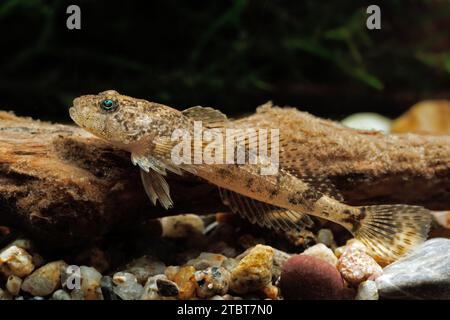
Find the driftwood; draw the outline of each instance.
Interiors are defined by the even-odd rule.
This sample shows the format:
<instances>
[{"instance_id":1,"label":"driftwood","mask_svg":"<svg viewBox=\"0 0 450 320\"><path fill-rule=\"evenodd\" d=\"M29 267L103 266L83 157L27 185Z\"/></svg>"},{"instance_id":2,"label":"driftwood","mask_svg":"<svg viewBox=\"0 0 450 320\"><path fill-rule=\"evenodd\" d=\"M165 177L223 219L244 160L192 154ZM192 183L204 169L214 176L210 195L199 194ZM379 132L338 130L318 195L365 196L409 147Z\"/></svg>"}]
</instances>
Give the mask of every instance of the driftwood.
<instances>
[{"instance_id":1,"label":"driftwood","mask_svg":"<svg viewBox=\"0 0 450 320\"><path fill-rule=\"evenodd\" d=\"M151 205L142 189L137 168L132 166L127 153L114 148L77 127L69 125L53 124L17 117L10 113L0 112L0 223L18 226L36 238L53 245L63 246L88 241L117 227L132 226L147 218L154 218L172 214L192 212L199 214L220 212L227 209L221 204L216 188L188 174L181 177L172 175L168 178L175 207L168 211ZM386 135L378 133L351 130L331 121L323 120L293 109L271 108L267 107L259 108L257 114L232 122L236 126L280 128L282 136L297 146L303 156L302 163L308 163L308 170L327 176L334 182L349 204L396 203L420 204L435 210L450 208L450 136Z\"/></svg>"}]
</instances>

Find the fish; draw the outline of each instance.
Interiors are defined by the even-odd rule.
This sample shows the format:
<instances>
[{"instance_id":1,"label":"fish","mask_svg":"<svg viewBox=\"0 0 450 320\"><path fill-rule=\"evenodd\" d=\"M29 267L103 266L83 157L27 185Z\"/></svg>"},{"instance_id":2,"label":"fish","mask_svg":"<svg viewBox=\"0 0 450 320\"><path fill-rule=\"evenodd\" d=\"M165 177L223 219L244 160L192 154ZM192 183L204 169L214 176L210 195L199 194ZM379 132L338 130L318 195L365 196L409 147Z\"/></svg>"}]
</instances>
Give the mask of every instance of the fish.
<instances>
[{"instance_id":1,"label":"fish","mask_svg":"<svg viewBox=\"0 0 450 320\"><path fill-rule=\"evenodd\" d=\"M174 205L170 195L170 187L165 178L168 172L181 175L186 172L197 176L218 187L223 202L233 212L241 215L252 223L281 232L304 229L313 225L312 216L331 221L342 226L365 245L372 256L378 261L389 263L395 260L426 240L431 225L431 212L424 207L404 204L356 206L346 204L339 192L327 177L318 176L306 170L304 175L288 169L302 155L296 153L290 142L277 135L264 146L272 152L277 149L276 157L256 153L251 142L258 138L259 132L235 132L227 116L215 108L196 106L182 111L165 105L120 94L114 90L107 90L94 95L85 95L75 98L69 110L70 116L76 124L116 147L131 152L131 162L140 167L142 183L149 198L155 206L158 201L166 210ZM231 161L213 163L195 161L211 144L204 141L195 142L195 130L198 123L217 135L230 133L230 138L242 142L233 147ZM177 154L173 151L180 146L180 141L173 138L175 131L187 141L187 147ZM229 151L223 146L216 147L211 154L216 155ZM262 169L277 164L276 169L270 174L262 174ZM242 162L236 161L240 151L246 159L254 159Z\"/></svg>"}]
</instances>

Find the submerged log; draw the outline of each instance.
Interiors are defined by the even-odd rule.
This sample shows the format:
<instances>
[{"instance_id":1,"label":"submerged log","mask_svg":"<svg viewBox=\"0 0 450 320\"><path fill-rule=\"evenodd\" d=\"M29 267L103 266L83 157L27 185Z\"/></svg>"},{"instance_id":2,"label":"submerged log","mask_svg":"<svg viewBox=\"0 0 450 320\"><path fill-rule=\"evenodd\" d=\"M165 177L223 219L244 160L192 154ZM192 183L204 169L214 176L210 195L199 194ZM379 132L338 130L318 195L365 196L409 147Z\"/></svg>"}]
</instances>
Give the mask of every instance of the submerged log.
<instances>
[{"instance_id":1,"label":"submerged log","mask_svg":"<svg viewBox=\"0 0 450 320\"><path fill-rule=\"evenodd\" d=\"M160 217L165 215L192 212L199 214L220 212L227 209L221 204L216 188L189 174L182 176L169 175L168 180L175 205L173 209L167 211L158 206L154 207L148 201L141 185L138 169L131 164L128 154L115 148L75 126L49 123L18 117L6 112L0 112L0 224L8 224L22 228L35 238L53 245L68 246L90 240L115 228L134 225L146 219ZM327 176L334 182L348 204L402 203L419 204L435 210L450 208L450 136L386 135L379 133L351 130L331 121L320 119L294 109L270 108L266 106L258 109L257 114L232 122L237 127L258 127L279 128L283 137L298 148L303 156L302 163L306 163L310 172Z\"/></svg>"}]
</instances>

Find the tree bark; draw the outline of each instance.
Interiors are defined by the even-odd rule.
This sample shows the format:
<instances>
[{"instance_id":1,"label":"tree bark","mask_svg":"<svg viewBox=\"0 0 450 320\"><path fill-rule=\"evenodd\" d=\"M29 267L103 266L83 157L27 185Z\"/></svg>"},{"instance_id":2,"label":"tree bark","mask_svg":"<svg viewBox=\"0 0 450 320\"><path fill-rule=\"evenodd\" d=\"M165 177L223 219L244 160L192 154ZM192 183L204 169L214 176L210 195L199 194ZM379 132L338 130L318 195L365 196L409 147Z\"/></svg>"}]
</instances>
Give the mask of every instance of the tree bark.
<instances>
[{"instance_id":1,"label":"tree bark","mask_svg":"<svg viewBox=\"0 0 450 320\"><path fill-rule=\"evenodd\" d=\"M168 180L175 206L169 211L151 205L141 185L138 169L132 165L126 152L113 148L107 143L74 126L42 122L26 118L17 117L10 113L0 111L0 223L18 226L35 238L55 246L68 246L85 242L114 229L120 227L132 226L146 219L188 212L200 214L213 213L226 210L220 199L215 187L189 174L182 176L169 175ZM450 208L450 136L386 135L379 133L351 130L331 121L320 119L294 109L271 108L266 105L253 115L233 122L235 127L279 128L283 139L297 148L302 157L301 161L310 173L330 177L349 204L404 203L423 205L431 209L442 210ZM294 171L302 172L302 167L290 167Z\"/></svg>"}]
</instances>

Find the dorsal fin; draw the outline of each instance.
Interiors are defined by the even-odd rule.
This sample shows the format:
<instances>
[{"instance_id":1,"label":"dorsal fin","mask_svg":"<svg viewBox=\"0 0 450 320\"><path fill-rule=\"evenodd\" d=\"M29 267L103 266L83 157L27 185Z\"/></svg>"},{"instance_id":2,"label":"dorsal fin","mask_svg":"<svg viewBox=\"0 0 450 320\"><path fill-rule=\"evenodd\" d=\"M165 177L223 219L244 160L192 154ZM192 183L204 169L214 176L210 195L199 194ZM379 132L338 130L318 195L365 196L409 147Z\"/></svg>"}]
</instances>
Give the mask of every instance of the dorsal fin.
<instances>
[{"instance_id":1,"label":"dorsal fin","mask_svg":"<svg viewBox=\"0 0 450 320\"><path fill-rule=\"evenodd\" d=\"M257 224L262 227L266 227L281 231L289 232L294 230L299 231L303 230L306 227L311 227L313 222L308 215L298 212L274 206L242 195L226 189L219 188L220 193L222 200L225 205L229 206L232 211L239 214L243 217L247 219L252 223Z\"/></svg>"},{"instance_id":2,"label":"dorsal fin","mask_svg":"<svg viewBox=\"0 0 450 320\"><path fill-rule=\"evenodd\" d=\"M228 121L227 116L220 111L209 107L195 106L182 111L182 114L196 121L202 121L205 126L212 128L224 127L224 124Z\"/></svg>"}]
</instances>

